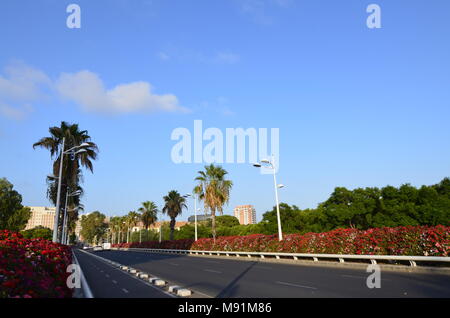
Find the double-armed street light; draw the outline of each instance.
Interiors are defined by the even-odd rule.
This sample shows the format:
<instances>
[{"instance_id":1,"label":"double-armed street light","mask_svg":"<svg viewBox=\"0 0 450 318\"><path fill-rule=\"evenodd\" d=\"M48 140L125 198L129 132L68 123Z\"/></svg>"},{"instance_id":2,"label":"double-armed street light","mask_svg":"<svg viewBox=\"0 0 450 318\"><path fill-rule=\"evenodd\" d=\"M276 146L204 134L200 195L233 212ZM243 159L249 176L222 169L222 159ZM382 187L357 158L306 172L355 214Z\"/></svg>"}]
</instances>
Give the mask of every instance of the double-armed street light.
<instances>
[{"instance_id":1,"label":"double-armed street light","mask_svg":"<svg viewBox=\"0 0 450 318\"><path fill-rule=\"evenodd\" d=\"M73 147L67 150L64 150L65 146L65 136L62 142L60 157L59 176L57 177L58 181L57 199L56 206L56 210L54 222L53 238L52 241L54 242L58 242L58 227L60 211L60 201L61 191L62 177L63 163L63 159L65 154L70 154L73 161L76 155L82 153L86 152L86 149L79 149L90 146L88 143L82 143L81 145Z\"/></svg>"},{"instance_id":2,"label":"double-armed street light","mask_svg":"<svg viewBox=\"0 0 450 318\"><path fill-rule=\"evenodd\" d=\"M276 173L275 158L272 154L272 161L268 160L269 159L264 159L259 163L254 163L253 166L259 168L263 167L263 163L265 168L268 168L273 170L274 185L277 213L278 234L279 240L280 241L283 239L281 225L280 213L279 208L278 192L278 188L282 188L285 186L282 184L277 184L276 177Z\"/></svg>"}]
</instances>

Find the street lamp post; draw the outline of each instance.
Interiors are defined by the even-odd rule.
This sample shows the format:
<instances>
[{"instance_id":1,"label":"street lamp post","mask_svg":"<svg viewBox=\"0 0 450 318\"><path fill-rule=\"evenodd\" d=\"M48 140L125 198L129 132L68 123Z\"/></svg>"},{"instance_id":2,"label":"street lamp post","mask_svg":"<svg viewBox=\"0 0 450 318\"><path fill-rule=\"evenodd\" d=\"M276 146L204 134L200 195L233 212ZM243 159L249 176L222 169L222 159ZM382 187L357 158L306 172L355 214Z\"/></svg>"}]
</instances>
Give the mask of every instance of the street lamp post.
<instances>
[{"instance_id":1,"label":"street lamp post","mask_svg":"<svg viewBox=\"0 0 450 318\"><path fill-rule=\"evenodd\" d=\"M52 241L54 242L58 242L58 228L60 212L60 201L61 191L62 179L63 163L63 159L65 154L71 153L74 155L87 151L84 149L78 150L76 153L75 150L80 148L89 146L89 144L85 143L82 144L78 146L76 146L68 150L64 151L65 145L65 138L64 136L62 143L61 151L60 156L60 163L58 181L57 200L56 204L56 208L54 222L53 236Z\"/></svg>"},{"instance_id":2,"label":"street lamp post","mask_svg":"<svg viewBox=\"0 0 450 318\"><path fill-rule=\"evenodd\" d=\"M192 194L187 194L183 197L192 197L194 201L194 211L195 229L195 241L199 240L198 239L197 222L197 206L196 208L197 199L194 193Z\"/></svg>"},{"instance_id":3,"label":"street lamp post","mask_svg":"<svg viewBox=\"0 0 450 318\"><path fill-rule=\"evenodd\" d=\"M285 186L281 184L277 184L276 176L275 159L275 158L272 154L272 161L265 159L261 160L261 163L258 163L252 164L256 167L261 168L263 163L271 166L269 168L273 170L274 187L275 191L276 206L277 210L277 215L278 233L279 241L282 241L283 239L281 225L280 212L279 207L278 192L278 188L281 188Z\"/></svg>"},{"instance_id":4,"label":"street lamp post","mask_svg":"<svg viewBox=\"0 0 450 318\"><path fill-rule=\"evenodd\" d=\"M67 228L68 216L67 209L68 201L68 197L72 197L77 196L81 194L81 191L79 190L69 194L68 187L66 190L66 197L64 213L63 224L62 235L61 242L64 244L66 244L67 238Z\"/></svg>"}]
</instances>

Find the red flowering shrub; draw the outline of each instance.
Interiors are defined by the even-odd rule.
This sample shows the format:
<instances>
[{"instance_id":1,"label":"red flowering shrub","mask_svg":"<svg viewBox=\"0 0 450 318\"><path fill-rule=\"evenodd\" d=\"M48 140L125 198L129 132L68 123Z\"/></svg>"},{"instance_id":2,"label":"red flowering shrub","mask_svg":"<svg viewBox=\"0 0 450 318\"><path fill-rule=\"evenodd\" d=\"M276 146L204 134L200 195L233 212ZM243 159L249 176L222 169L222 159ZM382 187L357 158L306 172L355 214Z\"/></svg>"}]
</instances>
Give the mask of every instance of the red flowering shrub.
<instances>
[{"instance_id":1,"label":"red flowering shrub","mask_svg":"<svg viewBox=\"0 0 450 318\"><path fill-rule=\"evenodd\" d=\"M21 234L12 232L5 230L0 230L0 298L13 297L35 298L36 297L56 297L60 298L65 297L71 297L72 291L66 286L66 281L70 273L66 272L67 266L72 263L72 254L69 246L58 244L42 239L24 239Z\"/></svg>"},{"instance_id":2,"label":"red flowering shrub","mask_svg":"<svg viewBox=\"0 0 450 318\"><path fill-rule=\"evenodd\" d=\"M115 244L114 247L137 248L184 249L216 251L278 252L295 253L338 254L385 255L449 256L450 248L450 227L441 226L413 226L390 228L375 228L367 230L347 229L338 229L323 233L291 234L285 235L284 239L280 242L277 235L266 235L258 234L243 236L218 237L215 242L210 238L202 238L197 241L190 239L159 242L152 242Z\"/></svg>"}]
</instances>

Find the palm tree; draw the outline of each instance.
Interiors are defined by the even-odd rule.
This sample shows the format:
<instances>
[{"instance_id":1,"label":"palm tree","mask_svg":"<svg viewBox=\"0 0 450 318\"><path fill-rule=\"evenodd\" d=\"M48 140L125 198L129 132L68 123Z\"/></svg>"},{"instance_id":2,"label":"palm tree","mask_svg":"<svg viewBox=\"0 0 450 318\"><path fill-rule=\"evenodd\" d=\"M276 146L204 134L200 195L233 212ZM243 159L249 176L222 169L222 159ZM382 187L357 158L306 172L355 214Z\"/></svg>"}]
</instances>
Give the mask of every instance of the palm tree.
<instances>
[{"instance_id":1,"label":"palm tree","mask_svg":"<svg viewBox=\"0 0 450 318\"><path fill-rule=\"evenodd\" d=\"M130 230L130 228L132 232L132 230L137 224L140 217L139 213L138 213L134 211L130 211L126 216L126 220L125 220L127 227L127 243L129 243L130 235L129 236Z\"/></svg>"},{"instance_id":2,"label":"palm tree","mask_svg":"<svg viewBox=\"0 0 450 318\"><path fill-rule=\"evenodd\" d=\"M96 160L98 152L98 148L96 144L91 142L91 138L86 130L80 130L78 124L70 124L63 121L60 126L50 127L49 130L50 136L42 138L37 142L33 144L33 148L39 147L48 149L53 160L53 174L57 176L59 173L61 149L64 137L65 139L65 145L63 150L67 150L85 143L87 145L81 148L86 151L75 156L67 155L63 157L63 170L61 183L62 185L61 198L65 197L67 191L74 189L82 190L80 183L82 180L82 172L81 168L84 167L93 172L93 167L92 160ZM56 206L57 196L57 180L51 178L47 178L48 185L47 196ZM70 197L68 206L72 209L80 203L80 197ZM77 212L75 211L69 215L69 220L72 222L77 219ZM61 226L62 218L59 221L59 226ZM68 227L72 227L71 223Z\"/></svg>"},{"instance_id":3,"label":"palm tree","mask_svg":"<svg viewBox=\"0 0 450 318\"><path fill-rule=\"evenodd\" d=\"M142 203L142 207L138 210L141 214L141 220L145 229L148 230L149 226L156 222L157 221L157 217L158 209L156 204L152 201L147 201Z\"/></svg>"},{"instance_id":4,"label":"palm tree","mask_svg":"<svg viewBox=\"0 0 450 318\"><path fill-rule=\"evenodd\" d=\"M180 194L178 191L173 190L168 193L168 195L163 197L165 202L165 206L163 207L162 212L168 215L171 219L170 224L170 240L174 240L174 232L176 221L176 217L182 213L182 209L187 207L185 203L186 199L182 196Z\"/></svg>"},{"instance_id":5,"label":"palm tree","mask_svg":"<svg viewBox=\"0 0 450 318\"><path fill-rule=\"evenodd\" d=\"M118 237L117 234L120 230L120 226L121 218L119 217L113 217L110 219L109 226L110 230L113 236L111 241L113 243L118 240L116 238Z\"/></svg>"},{"instance_id":6,"label":"palm tree","mask_svg":"<svg viewBox=\"0 0 450 318\"><path fill-rule=\"evenodd\" d=\"M212 220L212 234L215 241L216 235L215 215L217 210L223 215L223 205L228 203L230 195L230 191L233 185L232 181L225 179L227 171L220 166L216 166L212 164L205 167L205 171L198 171L199 176L194 179L200 183L194 188L194 191L204 203L205 211L209 210L211 212Z\"/></svg>"}]
</instances>

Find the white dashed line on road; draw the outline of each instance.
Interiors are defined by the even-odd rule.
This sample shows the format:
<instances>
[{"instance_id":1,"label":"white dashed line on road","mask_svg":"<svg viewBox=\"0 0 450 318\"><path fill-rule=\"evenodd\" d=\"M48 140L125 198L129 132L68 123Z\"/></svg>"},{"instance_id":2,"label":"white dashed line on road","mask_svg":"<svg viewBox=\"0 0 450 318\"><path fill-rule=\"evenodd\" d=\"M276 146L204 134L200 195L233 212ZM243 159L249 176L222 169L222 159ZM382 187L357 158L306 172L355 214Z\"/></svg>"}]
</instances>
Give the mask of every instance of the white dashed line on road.
<instances>
[{"instance_id":1,"label":"white dashed line on road","mask_svg":"<svg viewBox=\"0 0 450 318\"><path fill-rule=\"evenodd\" d=\"M113 280L111 281L115 284L117 284L117 281Z\"/></svg>"},{"instance_id":2,"label":"white dashed line on road","mask_svg":"<svg viewBox=\"0 0 450 318\"><path fill-rule=\"evenodd\" d=\"M301 285L289 283L277 281L275 283L279 284L284 285L295 287L311 289L316 289L314 290L318 289L314 287Z\"/></svg>"},{"instance_id":3,"label":"white dashed line on road","mask_svg":"<svg viewBox=\"0 0 450 318\"><path fill-rule=\"evenodd\" d=\"M127 289L123 288L122 287L122 291L125 293L129 293L129 291Z\"/></svg>"}]
</instances>

